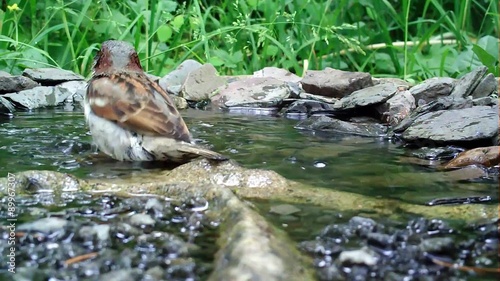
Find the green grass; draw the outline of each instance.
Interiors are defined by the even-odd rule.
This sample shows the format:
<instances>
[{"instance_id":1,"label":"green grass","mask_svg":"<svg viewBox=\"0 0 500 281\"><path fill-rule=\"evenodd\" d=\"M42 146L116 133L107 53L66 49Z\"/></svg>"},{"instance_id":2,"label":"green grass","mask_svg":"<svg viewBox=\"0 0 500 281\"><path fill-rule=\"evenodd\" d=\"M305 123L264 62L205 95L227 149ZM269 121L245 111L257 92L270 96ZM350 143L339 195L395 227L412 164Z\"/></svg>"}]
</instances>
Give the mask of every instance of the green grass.
<instances>
[{"instance_id":1,"label":"green grass","mask_svg":"<svg viewBox=\"0 0 500 281\"><path fill-rule=\"evenodd\" d=\"M248 74L267 66L283 67L301 76L306 69L320 69L331 67L344 70L369 72L378 77L398 77L409 80L418 81L435 76L459 77L479 65L486 65L491 73L499 76L498 34L500 26L498 3L492 0L406 0L400 1L378 0L373 1L353 0L322 1L304 0L271 1L255 0L221 0L217 1L195 0L180 3L169 0L115 1L92 1L88 0L60 1L17 0L8 2L0 11L0 70L17 74L27 67L58 66L88 76L95 54L101 42L110 38L129 41L136 47L144 67L148 72L158 75L165 75L184 60L190 58L214 64L221 74Z\"/></svg>"}]
</instances>

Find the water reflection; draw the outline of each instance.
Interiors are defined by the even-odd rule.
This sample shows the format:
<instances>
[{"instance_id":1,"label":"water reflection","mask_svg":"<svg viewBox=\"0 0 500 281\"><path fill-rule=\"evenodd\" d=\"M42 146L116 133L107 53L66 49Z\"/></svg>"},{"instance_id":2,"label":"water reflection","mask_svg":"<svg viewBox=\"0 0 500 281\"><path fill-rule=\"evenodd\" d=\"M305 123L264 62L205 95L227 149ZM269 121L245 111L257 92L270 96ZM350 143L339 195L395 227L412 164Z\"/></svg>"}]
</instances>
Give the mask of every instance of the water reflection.
<instances>
[{"instance_id":1,"label":"water reflection","mask_svg":"<svg viewBox=\"0 0 500 281\"><path fill-rule=\"evenodd\" d=\"M468 181L453 177L450 173L437 172L429 165L408 161L411 157L399 145L383 139L353 136L324 134L299 131L293 128L297 121L273 116L254 116L231 113L210 112L195 110L189 110L182 113L195 138L213 149L229 156L246 167L271 169L288 178L318 186L359 193L371 196L397 198L408 201L421 203L439 197L456 196L489 195L498 189L497 179L491 179ZM20 113L13 119L0 121L0 176L4 176L8 173L31 169L45 169L71 173L84 178L111 178L136 174L146 170L172 168L148 163L123 163L115 161L96 153L96 149L91 144L91 138L85 125L82 111L66 111L62 109L55 109Z\"/></svg>"}]
</instances>

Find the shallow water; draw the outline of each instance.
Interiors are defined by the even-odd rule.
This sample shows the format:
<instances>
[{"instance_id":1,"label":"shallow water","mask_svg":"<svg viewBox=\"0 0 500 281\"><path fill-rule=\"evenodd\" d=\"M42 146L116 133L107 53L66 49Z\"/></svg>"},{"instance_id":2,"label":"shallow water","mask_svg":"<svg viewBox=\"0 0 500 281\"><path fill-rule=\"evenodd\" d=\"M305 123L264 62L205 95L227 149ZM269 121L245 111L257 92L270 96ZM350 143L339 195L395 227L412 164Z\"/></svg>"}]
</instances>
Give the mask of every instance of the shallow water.
<instances>
[{"instance_id":1,"label":"shallow water","mask_svg":"<svg viewBox=\"0 0 500 281\"><path fill-rule=\"evenodd\" d=\"M229 156L248 168L261 168L273 170L288 178L315 186L357 193L370 196L392 198L421 204L435 198L492 195L494 200L498 185L498 177L471 181L460 179L455 175L438 172L428 165L412 164L416 158L411 156L412 151L388 140L344 135L324 134L300 131L292 127L299 121L270 116L255 116L194 110L187 110L182 113L195 138L216 150ZM91 137L86 128L82 111L78 109L74 111L61 108L28 112L19 112L14 119L0 121L0 176L4 176L8 173L32 169L45 169L71 173L84 178L111 178L156 168L146 164L130 163L121 163L98 156L95 149L91 144Z\"/></svg>"}]
</instances>

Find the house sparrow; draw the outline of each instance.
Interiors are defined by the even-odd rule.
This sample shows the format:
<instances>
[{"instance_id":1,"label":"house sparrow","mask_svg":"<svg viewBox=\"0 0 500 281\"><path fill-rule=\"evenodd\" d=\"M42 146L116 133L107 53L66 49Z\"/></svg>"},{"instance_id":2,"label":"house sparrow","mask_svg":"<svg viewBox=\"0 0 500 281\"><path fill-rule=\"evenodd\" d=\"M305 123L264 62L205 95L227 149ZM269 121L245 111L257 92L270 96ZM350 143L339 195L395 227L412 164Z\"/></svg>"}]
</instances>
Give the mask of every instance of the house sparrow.
<instances>
[{"instance_id":1,"label":"house sparrow","mask_svg":"<svg viewBox=\"0 0 500 281\"><path fill-rule=\"evenodd\" d=\"M192 137L185 123L168 94L155 82L146 76L140 63L137 53L131 44L120 41L110 40L104 42L95 58L93 69L93 75L89 82L84 101L84 113L94 142L101 151L119 161L167 161L179 163L183 163L200 156L215 160L227 160L225 156L194 144Z\"/></svg>"}]
</instances>

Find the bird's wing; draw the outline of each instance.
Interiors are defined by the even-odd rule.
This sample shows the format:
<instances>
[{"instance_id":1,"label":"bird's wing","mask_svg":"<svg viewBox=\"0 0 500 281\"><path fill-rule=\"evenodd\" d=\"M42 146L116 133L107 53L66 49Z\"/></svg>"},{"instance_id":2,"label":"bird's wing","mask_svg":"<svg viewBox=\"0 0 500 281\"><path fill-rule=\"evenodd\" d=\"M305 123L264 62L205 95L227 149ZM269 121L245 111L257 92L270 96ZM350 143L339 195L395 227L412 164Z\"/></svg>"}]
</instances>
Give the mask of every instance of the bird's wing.
<instances>
[{"instance_id":1,"label":"bird's wing","mask_svg":"<svg viewBox=\"0 0 500 281\"><path fill-rule=\"evenodd\" d=\"M94 114L105 119L116 122L120 126L134 132L147 135L168 137L188 142L191 142L191 136L186 125L168 94L156 83L149 79L144 73L119 73L106 76L101 76L93 77L89 82L87 90L86 98Z\"/></svg>"}]
</instances>

